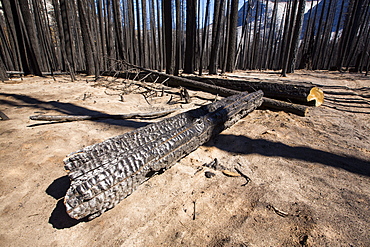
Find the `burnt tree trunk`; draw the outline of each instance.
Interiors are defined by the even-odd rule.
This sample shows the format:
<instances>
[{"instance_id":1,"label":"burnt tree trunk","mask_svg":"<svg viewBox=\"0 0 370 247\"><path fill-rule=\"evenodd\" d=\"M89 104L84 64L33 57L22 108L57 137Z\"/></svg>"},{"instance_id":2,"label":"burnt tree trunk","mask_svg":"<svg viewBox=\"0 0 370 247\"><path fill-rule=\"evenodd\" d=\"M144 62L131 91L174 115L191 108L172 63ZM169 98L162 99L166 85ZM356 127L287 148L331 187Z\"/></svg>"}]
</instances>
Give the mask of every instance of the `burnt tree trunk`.
<instances>
[{"instance_id":1,"label":"burnt tree trunk","mask_svg":"<svg viewBox=\"0 0 370 247\"><path fill-rule=\"evenodd\" d=\"M79 14L79 17L81 25L82 33L83 45L83 49L85 54L86 70L87 75L93 75L95 74L94 51L94 43L92 43L93 38L92 40L91 34L92 35L90 28L88 24L87 15L86 11L88 10L87 5L85 0L78 0L77 2Z\"/></svg>"},{"instance_id":2,"label":"burnt tree trunk","mask_svg":"<svg viewBox=\"0 0 370 247\"><path fill-rule=\"evenodd\" d=\"M234 72L237 42L237 31L238 11L238 5L239 1L237 0L232 0L231 2L230 21L229 36L229 40L226 64L226 72Z\"/></svg>"},{"instance_id":3,"label":"burnt tree trunk","mask_svg":"<svg viewBox=\"0 0 370 247\"><path fill-rule=\"evenodd\" d=\"M187 3L186 20L186 46L185 50L184 73L192 74L194 73L195 65L195 54L196 32L196 0L187 0L186 3Z\"/></svg>"},{"instance_id":4,"label":"burnt tree trunk","mask_svg":"<svg viewBox=\"0 0 370 247\"><path fill-rule=\"evenodd\" d=\"M219 67L218 63L219 57L219 53L221 44L222 34L222 30L221 32L222 27L221 25L224 19L225 0L221 0L217 11L218 13L217 17L216 15L216 10L215 13L214 19L217 19L217 26L213 31L213 37L211 50L209 68L209 74L217 74L218 67ZM213 27L215 27L216 23L215 22ZM216 8L216 3L215 5L215 10Z\"/></svg>"},{"instance_id":5,"label":"burnt tree trunk","mask_svg":"<svg viewBox=\"0 0 370 247\"><path fill-rule=\"evenodd\" d=\"M114 75L118 77L134 79L138 80L145 77L149 81L148 73L159 76L156 78L152 78L152 81L155 81L159 83L165 83L170 86L182 86L193 89L205 91L211 93L222 96L228 96L240 93L239 91L218 86L213 83L208 84L200 81L189 79L194 77L189 77L187 78L168 75L167 74L133 65L129 64L128 65L141 70L146 71L139 74L133 73L115 73ZM305 116L308 111L309 107L302 105L290 103L274 99L264 97L264 101L263 106L266 108L271 108L279 110L293 113L301 116ZM323 94L321 89L316 89L312 97L318 98L322 97L323 101ZM252 90L255 91L255 89Z\"/></svg>"},{"instance_id":6,"label":"burnt tree trunk","mask_svg":"<svg viewBox=\"0 0 370 247\"><path fill-rule=\"evenodd\" d=\"M166 69L166 73L169 74L173 74L173 65L172 46L173 48L172 39L172 11L171 0L163 0L163 12L165 39Z\"/></svg>"},{"instance_id":7,"label":"burnt tree trunk","mask_svg":"<svg viewBox=\"0 0 370 247\"><path fill-rule=\"evenodd\" d=\"M181 23L181 5L180 0L177 0L175 1L176 5L176 34L175 53L175 64L174 75L177 76L179 75L180 66L180 62L181 58L180 59L181 49L182 36Z\"/></svg>"},{"instance_id":8,"label":"burnt tree trunk","mask_svg":"<svg viewBox=\"0 0 370 247\"><path fill-rule=\"evenodd\" d=\"M207 84L230 89L238 91L248 91L263 90L265 97L273 98L283 100L295 102L308 105L313 105L318 106L322 104L324 99L324 95L321 89L313 86L305 86L297 84L292 84L274 83L262 81L255 81L233 80L210 78L189 77L189 79L196 80Z\"/></svg>"},{"instance_id":9,"label":"burnt tree trunk","mask_svg":"<svg viewBox=\"0 0 370 247\"><path fill-rule=\"evenodd\" d=\"M200 52L199 69L199 75L201 76L203 72L203 59L205 51L206 45L207 39L208 41L208 36L206 38L206 35L208 35L208 25L209 11L210 0L207 0L206 6L206 10L204 24L202 36L202 44Z\"/></svg>"},{"instance_id":10,"label":"burnt tree trunk","mask_svg":"<svg viewBox=\"0 0 370 247\"><path fill-rule=\"evenodd\" d=\"M37 75L42 76L38 58L39 56L38 44L36 38L35 28L32 26L33 22L29 8L28 1L24 0L17 0L15 1L11 1L12 15L14 19L15 28L17 36L17 40L20 51L20 55L22 63L23 70L25 74L33 74Z\"/></svg>"},{"instance_id":11,"label":"burnt tree trunk","mask_svg":"<svg viewBox=\"0 0 370 247\"><path fill-rule=\"evenodd\" d=\"M246 93L237 94L208 105L195 109L138 129L85 148L72 154L64 161L71 183L64 200L67 212L72 218L79 219L85 218L92 219L100 215L107 210L112 208L129 195L141 184L157 173L168 169L177 161L196 149L215 135L226 129L261 105L263 93L259 91L250 94Z\"/></svg>"},{"instance_id":12,"label":"burnt tree trunk","mask_svg":"<svg viewBox=\"0 0 370 247\"><path fill-rule=\"evenodd\" d=\"M8 79L8 77L6 71L5 66L1 57L0 58L0 81L4 81Z\"/></svg>"},{"instance_id":13,"label":"burnt tree trunk","mask_svg":"<svg viewBox=\"0 0 370 247\"><path fill-rule=\"evenodd\" d=\"M286 73L293 73L295 68L296 59L299 46L300 34L301 34L303 17L304 13L305 6L306 0L299 0L298 10L296 19L293 32L292 41L292 46L289 53L289 57L287 63Z\"/></svg>"}]
</instances>

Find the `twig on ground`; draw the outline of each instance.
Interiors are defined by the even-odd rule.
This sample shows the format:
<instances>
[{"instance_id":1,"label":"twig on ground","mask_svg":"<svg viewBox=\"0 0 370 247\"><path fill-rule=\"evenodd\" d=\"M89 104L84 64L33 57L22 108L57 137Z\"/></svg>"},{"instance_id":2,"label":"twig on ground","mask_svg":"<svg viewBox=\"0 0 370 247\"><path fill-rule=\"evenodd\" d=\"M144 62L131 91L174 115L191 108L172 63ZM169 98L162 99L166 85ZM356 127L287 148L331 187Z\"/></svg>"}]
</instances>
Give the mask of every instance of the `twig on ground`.
<instances>
[{"instance_id":1,"label":"twig on ground","mask_svg":"<svg viewBox=\"0 0 370 247\"><path fill-rule=\"evenodd\" d=\"M278 209L272 205L268 204L270 205L267 205L268 210L269 209L272 209L276 214L282 217L285 217L289 215L287 212L282 211Z\"/></svg>"},{"instance_id":2,"label":"twig on ground","mask_svg":"<svg viewBox=\"0 0 370 247\"><path fill-rule=\"evenodd\" d=\"M194 204L193 211L193 220L197 219L196 218L196 200L194 200L193 203Z\"/></svg>"},{"instance_id":3,"label":"twig on ground","mask_svg":"<svg viewBox=\"0 0 370 247\"><path fill-rule=\"evenodd\" d=\"M239 169L235 168L234 168L240 175L241 176L245 178L246 179L246 183L241 186L243 186L247 185L251 180L248 176L242 173Z\"/></svg>"}]
</instances>

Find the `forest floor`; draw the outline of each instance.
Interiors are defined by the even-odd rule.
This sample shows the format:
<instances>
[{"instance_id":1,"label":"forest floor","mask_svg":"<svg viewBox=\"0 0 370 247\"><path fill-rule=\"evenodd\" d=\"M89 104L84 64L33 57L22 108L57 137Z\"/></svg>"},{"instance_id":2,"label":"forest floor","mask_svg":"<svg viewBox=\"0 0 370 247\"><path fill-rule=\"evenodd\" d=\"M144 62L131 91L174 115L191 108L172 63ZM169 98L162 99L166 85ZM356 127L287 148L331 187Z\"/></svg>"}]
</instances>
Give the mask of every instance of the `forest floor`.
<instances>
[{"instance_id":1,"label":"forest floor","mask_svg":"<svg viewBox=\"0 0 370 247\"><path fill-rule=\"evenodd\" d=\"M178 162L163 174L154 176L114 208L91 221L79 221L69 218L65 212L63 197L69 185L69 181L63 166L63 159L69 154L82 148L161 119L145 120L105 120L56 123L33 121L28 116L42 114L71 115L106 113L112 114L156 111L166 109L181 108L174 114L215 101L215 95L197 91L189 91L192 101L187 104L175 94L179 89L168 89L163 96L144 98L142 94L133 92L121 97L118 92L128 85L120 80L114 81L110 78L103 78L96 82L92 78L80 75L77 81L71 82L69 76L43 77L14 78L0 84L0 110L11 119L0 122L0 246L370 246L370 79L364 75L333 72L309 71L299 71L285 78L272 71L262 72L241 72L230 74L230 78L254 78L271 81L284 81L305 82L319 85L325 92L325 102L322 106L312 109L307 117L300 117L289 113L266 110L256 110ZM249 183L242 177L229 177L202 165L216 159L231 171L237 168L251 179ZM210 179L205 176L205 171L211 171L216 175Z\"/></svg>"}]
</instances>

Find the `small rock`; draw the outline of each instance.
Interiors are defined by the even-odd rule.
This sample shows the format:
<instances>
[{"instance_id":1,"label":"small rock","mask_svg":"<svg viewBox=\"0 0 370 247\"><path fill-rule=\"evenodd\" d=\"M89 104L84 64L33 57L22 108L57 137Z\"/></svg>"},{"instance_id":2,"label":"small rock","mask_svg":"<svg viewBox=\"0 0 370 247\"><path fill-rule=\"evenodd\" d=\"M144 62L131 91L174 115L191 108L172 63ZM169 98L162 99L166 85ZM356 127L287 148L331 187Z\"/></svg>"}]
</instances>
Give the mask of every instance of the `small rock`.
<instances>
[{"instance_id":1,"label":"small rock","mask_svg":"<svg viewBox=\"0 0 370 247\"><path fill-rule=\"evenodd\" d=\"M209 172L211 171L207 171L206 170L205 175L207 178L211 178L215 176L215 173Z\"/></svg>"}]
</instances>

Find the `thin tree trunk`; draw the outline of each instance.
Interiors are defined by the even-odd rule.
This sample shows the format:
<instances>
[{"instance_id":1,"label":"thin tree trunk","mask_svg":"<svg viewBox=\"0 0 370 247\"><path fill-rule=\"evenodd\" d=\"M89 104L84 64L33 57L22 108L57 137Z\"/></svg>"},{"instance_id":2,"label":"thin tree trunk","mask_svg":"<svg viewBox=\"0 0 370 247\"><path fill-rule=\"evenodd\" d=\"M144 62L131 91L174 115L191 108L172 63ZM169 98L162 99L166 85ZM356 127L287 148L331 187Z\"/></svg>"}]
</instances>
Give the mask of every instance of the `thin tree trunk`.
<instances>
[{"instance_id":1,"label":"thin tree trunk","mask_svg":"<svg viewBox=\"0 0 370 247\"><path fill-rule=\"evenodd\" d=\"M39 61L40 63L40 56L39 47L33 20L31 16L29 5L27 0L16 0L11 2L13 16L16 28L18 43L20 50L21 57L23 68L25 74L32 74L42 76Z\"/></svg>"},{"instance_id":2,"label":"thin tree trunk","mask_svg":"<svg viewBox=\"0 0 370 247\"><path fill-rule=\"evenodd\" d=\"M32 73L39 76L42 76L43 65L41 56L40 47L39 41L37 37L37 33L34 21L31 14L31 10L29 6L28 0L18 0L20 5L20 9L22 14L23 24L24 29L22 34L26 36L25 38L26 42L26 49L28 53L29 61L32 69Z\"/></svg>"},{"instance_id":3,"label":"thin tree trunk","mask_svg":"<svg viewBox=\"0 0 370 247\"><path fill-rule=\"evenodd\" d=\"M119 0L113 0L113 5L112 3L114 19L115 26L116 46L118 53L118 58L121 60L125 60L125 53L123 45L123 38L122 21L122 17L119 5Z\"/></svg>"},{"instance_id":4,"label":"thin tree trunk","mask_svg":"<svg viewBox=\"0 0 370 247\"><path fill-rule=\"evenodd\" d=\"M148 64L148 37L147 18L147 9L146 0L143 0L141 1L142 5L142 16L143 32L142 30L143 38L142 42L143 58L143 63L144 67L149 67Z\"/></svg>"},{"instance_id":5,"label":"thin tree trunk","mask_svg":"<svg viewBox=\"0 0 370 247\"><path fill-rule=\"evenodd\" d=\"M166 73L169 74L173 74L173 68L172 47L173 47L172 40L172 11L171 0L163 0L163 10L164 26L165 36L165 40L166 68Z\"/></svg>"},{"instance_id":6,"label":"thin tree trunk","mask_svg":"<svg viewBox=\"0 0 370 247\"><path fill-rule=\"evenodd\" d=\"M6 0L1 0L2 5L6 22L6 23L9 28L8 33L9 31L9 44L11 48L10 48L12 52L11 56L13 63L14 61L14 66L15 70L22 70L22 61L20 53L20 46L19 48L17 33L15 25L15 21L13 15L12 7L10 1Z\"/></svg>"},{"instance_id":7,"label":"thin tree trunk","mask_svg":"<svg viewBox=\"0 0 370 247\"><path fill-rule=\"evenodd\" d=\"M187 3L186 20L186 45L185 52L184 71L182 72L190 74L194 73L195 66L194 62L195 56L196 31L196 0L187 0L186 3Z\"/></svg>"},{"instance_id":8,"label":"thin tree trunk","mask_svg":"<svg viewBox=\"0 0 370 247\"><path fill-rule=\"evenodd\" d=\"M207 0L206 6L206 10L204 24L202 38L202 45L200 54L199 69L199 74L201 77L203 70L203 61L205 50L206 43L208 39L208 26L209 10L210 0Z\"/></svg>"},{"instance_id":9,"label":"thin tree trunk","mask_svg":"<svg viewBox=\"0 0 370 247\"><path fill-rule=\"evenodd\" d=\"M175 2L176 12L176 34L175 53L175 62L174 75L177 76L179 75L180 63L180 59L181 41L181 36L182 38L181 31L182 33L181 26L181 11L180 0L176 0Z\"/></svg>"},{"instance_id":10,"label":"thin tree trunk","mask_svg":"<svg viewBox=\"0 0 370 247\"><path fill-rule=\"evenodd\" d=\"M230 22L229 37L228 52L226 68L226 72L233 72L234 70L236 52L237 38L237 29L238 13L238 9L239 1L237 0L233 0L231 1Z\"/></svg>"},{"instance_id":11,"label":"thin tree trunk","mask_svg":"<svg viewBox=\"0 0 370 247\"><path fill-rule=\"evenodd\" d=\"M292 73L294 72L297 54L300 41L300 36L302 28L302 24L304 12L305 4L306 0L299 0L298 10L292 38L292 46L290 50L289 58L287 68L287 73Z\"/></svg>"},{"instance_id":12,"label":"thin tree trunk","mask_svg":"<svg viewBox=\"0 0 370 247\"><path fill-rule=\"evenodd\" d=\"M100 32L100 49L101 53L99 53L99 56L101 56L101 68L103 71L107 70L107 58L106 39L106 35L105 28L106 24L104 20L103 11L103 1L105 0L97 0L97 4L98 8L97 13L98 11L98 16Z\"/></svg>"},{"instance_id":13,"label":"thin tree trunk","mask_svg":"<svg viewBox=\"0 0 370 247\"><path fill-rule=\"evenodd\" d=\"M281 55L285 58L284 59L282 62L282 74L280 74L284 77L286 77L287 69L289 62L290 52L291 54L292 38L293 34L292 33L294 28L294 24L296 21L296 12L298 1L299 0L293 0L293 5L290 10L289 18L289 27L290 28L286 29L287 33L287 37L285 40L285 46L284 53Z\"/></svg>"},{"instance_id":14,"label":"thin tree trunk","mask_svg":"<svg viewBox=\"0 0 370 247\"><path fill-rule=\"evenodd\" d=\"M221 0L219 10L218 16L215 16L215 19L217 19L217 25L213 42L212 43L210 58L209 73L210 74L217 74L218 66L219 53L221 42L222 37L221 26L222 23L224 18L224 11L225 7L224 0ZM216 7L216 2L215 5Z\"/></svg>"},{"instance_id":15,"label":"thin tree trunk","mask_svg":"<svg viewBox=\"0 0 370 247\"><path fill-rule=\"evenodd\" d=\"M88 8L87 4L85 0L78 0L77 2L79 14L79 18L82 30L83 45L83 49L85 54L86 70L87 75L94 75L95 73L95 67L93 53L93 48L94 44L90 41L92 40L91 36L92 34L88 23L86 10L87 12Z\"/></svg>"},{"instance_id":16,"label":"thin tree trunk","mask_svg":"<svg viewBox=\"0 0 370 247\"><path fill-rule=\"evenodd\" d=\"M59 0L60 2L61 17L60 22L61 23L60 28L61 28L60 32L63 33L60 37L61 37L61 43L64 44L64 48L62 48L65 52L65 61L67 65L68 69L71 74L72 80L74 80L75 67L74 62L72 50L72 42L70 32L70 21L71 19L69 13L68 1L67 3L66 0Z\"/></svg>"},{"instance_id":17,"label":"thin tree trunk","mask_svg":"<svg viewBox=\"0 0 370 247\"><path fill-rule=\"evenodd\" d=\"M8 77L6 71L5 66L1 57L0 58L0 81L4 82L4 81L8 79Z\"/></svg>"}]
</instances>

